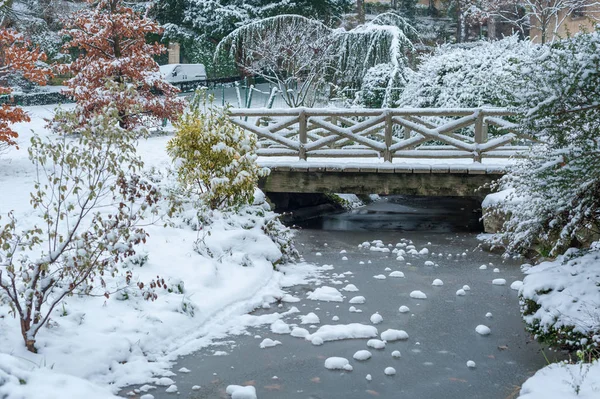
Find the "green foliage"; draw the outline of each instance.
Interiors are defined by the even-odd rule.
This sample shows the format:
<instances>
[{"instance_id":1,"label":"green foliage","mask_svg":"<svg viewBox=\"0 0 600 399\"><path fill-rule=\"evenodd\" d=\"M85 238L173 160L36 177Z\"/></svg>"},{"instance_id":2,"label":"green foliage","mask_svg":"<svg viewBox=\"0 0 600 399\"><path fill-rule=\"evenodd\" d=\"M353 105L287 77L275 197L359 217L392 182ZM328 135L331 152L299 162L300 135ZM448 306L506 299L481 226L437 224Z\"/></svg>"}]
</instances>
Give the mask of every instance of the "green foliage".
<instances>
[{"instance_id":1,"label":"green foliage","mask_svg":"<svg viewBox=\"0 0 600 399\"><path fill-rule=\"evenodd\" d=\"M259 168L256 162L256 137L237 126L230 120L227 110L217 107L201 93L197 93L188 111L175 125L177 135L167 143L167 151L177 165L178 179L184 190L200 197L211 209L228 208L237 208L242 205L252 203L254 191L259 178L268 174L267 170Z\"/></svg>"}]
</instances>

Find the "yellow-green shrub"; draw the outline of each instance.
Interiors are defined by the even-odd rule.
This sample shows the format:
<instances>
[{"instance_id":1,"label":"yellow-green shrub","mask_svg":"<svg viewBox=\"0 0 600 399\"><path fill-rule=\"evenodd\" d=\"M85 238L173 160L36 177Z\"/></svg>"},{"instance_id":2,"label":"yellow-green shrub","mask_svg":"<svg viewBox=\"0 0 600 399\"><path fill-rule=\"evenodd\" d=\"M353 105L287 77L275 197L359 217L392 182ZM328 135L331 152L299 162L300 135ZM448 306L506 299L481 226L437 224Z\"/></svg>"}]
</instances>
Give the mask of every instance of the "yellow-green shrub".
<instances>
[{"instance_id":1,"label":"yellow-green shrub","mask_svg":"<svg viewBox=\"0 0 600 399\"><path fill-rule=\"evenodd\" d=\"M226 208L235 208L253 201L253 194L259 178L268 174L268 169L260 169L256 162L256 137L240 128L230 121L227 108L219 108L198 93L190 108L175 125L177 135L167 143L167 151L177 165L178 179L183 187L201 198L211 209Z\"/></svg>"}]
</instances>

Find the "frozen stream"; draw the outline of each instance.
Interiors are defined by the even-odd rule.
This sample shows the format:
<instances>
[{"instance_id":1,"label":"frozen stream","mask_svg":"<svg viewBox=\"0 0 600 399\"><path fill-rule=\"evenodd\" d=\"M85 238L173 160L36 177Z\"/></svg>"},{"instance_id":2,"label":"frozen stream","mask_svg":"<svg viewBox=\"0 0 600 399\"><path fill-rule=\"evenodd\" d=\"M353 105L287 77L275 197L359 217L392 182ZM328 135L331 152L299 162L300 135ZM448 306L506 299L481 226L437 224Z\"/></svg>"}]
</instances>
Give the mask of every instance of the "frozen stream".
<instances>
[{"instance_id":1,"label":"frozen stream","mask_svg":"<svg viewBox=\"0 0 600 399\"><path fill-rule=\"evenodd\" d=\"M173 368L178 393L165 393L166 385L146 392L157 398L229 398L224 389L231 384L254 385L259 398L346 399L378 397L383 398L515 398L521 383L547 363L539 347L525 332L519 315L517 293L509 287L513 281L522 279L518 261L504 261L498 256L478 250L475 230L479 228L478 215L472 212L469 205L441 199L402 201L391 199L378 202L354 212L324 217L305 226L297 236L297 245L306 261L334 267L324 267L320 279L321 285L336 288L345 297L342 303L307 299L307 294L316 289L315 285L291 287L288 292L301 300L295 303L285 302L254 313L261 314L286 311L295 306L300 312L283 317L283 321L306 329L312 333L325 324L334 325L356 323L372 326L371 315L378 312L384 320L375 326L380 333L388 329L405 330L410 338L388 343L383 350L367 347L367 339L350 339L328 342L318 347L305 339L272 332L270 325L246 329L246 333L233 335L198 353L181 358ZM397 260L394 253L368 250L357 245L379 239L391 252L399 242L406 253L411 240L417 251L427 248L429 255L404 255L405 261ZM333 356L347 358L354 371L329 370L324 367L325 360ZM313 312L319 317L320 323L300 325L300 317ZM354 360L353 355L360 350L368 350L373 356L365 361ZM280 345L263 349L258 347L265 338L280 341ZM484 337L476 332L477 325L487 325L492 333ZM427 299L412 299L409 293L417 289L426 294ZM354 296L364 296L365 304L348 303ZM348 284L354 284L359 291L353 292L341 290ZM386 367L393 367L397 374L390 376L383 374ZM405 278L389 277L391 271L401 271ZM492 285L492 279L506 279L506 285ZM470 287L462 297L455 293L465 285ZM410 309L406 314L398 311L402 304ZM443 286L432 286L434 279L442 280ZM474 361L477 367L467 368L467 361ZM351 305L363 312L349 312ZM392 357L392 351L400 351L400 357ZM177 372L184 367L191 372ZM383 275L385 279L373 277Z\"/></svg>"}]
</instances>

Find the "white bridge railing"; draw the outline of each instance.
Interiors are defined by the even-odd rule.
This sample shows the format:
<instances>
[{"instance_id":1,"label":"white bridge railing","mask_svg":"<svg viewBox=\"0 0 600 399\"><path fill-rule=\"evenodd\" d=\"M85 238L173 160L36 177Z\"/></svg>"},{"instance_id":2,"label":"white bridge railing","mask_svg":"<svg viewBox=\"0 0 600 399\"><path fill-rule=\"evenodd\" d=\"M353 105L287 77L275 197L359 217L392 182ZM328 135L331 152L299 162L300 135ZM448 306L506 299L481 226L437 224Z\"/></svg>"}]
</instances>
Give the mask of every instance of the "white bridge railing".
<instances>
[{"instance_id":1,"label":"white bridge railing","mask_svg":"<svg viewBox=\"0 0 600 399\"><path fill-rule=\"evenodd\" d=\"M479 163L483 157L506 158L522 154L528 147L524 143L532 138L516 133L516 124L505 119L516 114L506 109L492 108L458 109L332 109L301 108L280 109L234 109L230 110L231 119L234 123L258 136L259 140L258 156L297 156L301 161L311 157L343 157L347 158L366 157L380 157L389 162L396 158L470 158ZM488 136L493 129L493 138Z\"/></svg>"}]
</instances>

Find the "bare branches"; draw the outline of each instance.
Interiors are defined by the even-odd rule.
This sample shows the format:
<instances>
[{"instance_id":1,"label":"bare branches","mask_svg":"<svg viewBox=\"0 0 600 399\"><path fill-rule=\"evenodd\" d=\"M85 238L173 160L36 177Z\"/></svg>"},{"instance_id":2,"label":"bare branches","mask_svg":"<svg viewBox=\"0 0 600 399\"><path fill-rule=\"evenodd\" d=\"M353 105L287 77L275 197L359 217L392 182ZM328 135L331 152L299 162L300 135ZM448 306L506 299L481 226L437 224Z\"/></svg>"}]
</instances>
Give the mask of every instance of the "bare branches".
<instances>
[{"instance_id":1,"label":"bare branches","mask_svg":"<svg viewBox=\"0 0 600 399\"><path fill-rule=\"evenodd\" d=\"M215 61L225 54L232 57L246 74L260 76L278 86L287 104L292 107L305 106L310 96L328 84L337 84L359 86L369 68L382 63L391 63L397 72L406 67L406 53L412 50L412 44L409 36L416 37L416 32L402 17L391 14L385 14L371 23L346 31L342 29L333 30L318 21L295 15L283 15L257 21L239 28L227 36L219 43L215 55Z\"/></svg>"}]
</instances>

